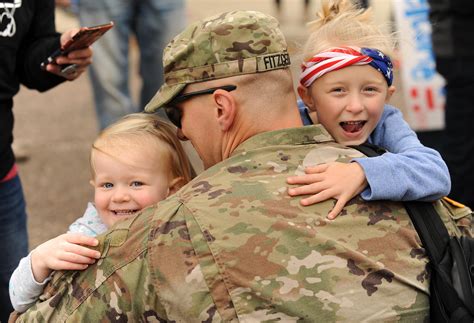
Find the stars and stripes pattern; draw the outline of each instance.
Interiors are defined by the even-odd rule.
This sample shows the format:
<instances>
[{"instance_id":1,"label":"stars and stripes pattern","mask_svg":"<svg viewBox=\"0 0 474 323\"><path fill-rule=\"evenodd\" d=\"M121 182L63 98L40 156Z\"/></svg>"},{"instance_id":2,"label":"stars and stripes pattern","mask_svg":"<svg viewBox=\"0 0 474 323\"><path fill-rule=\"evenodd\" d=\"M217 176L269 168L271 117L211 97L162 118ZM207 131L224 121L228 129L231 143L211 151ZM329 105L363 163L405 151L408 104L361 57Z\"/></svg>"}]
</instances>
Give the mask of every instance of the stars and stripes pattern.
<instances>
[{"instance_id":1,"label":"stars and stripes pattern","mask_svg":"<svg viewBox=\"0 0 474 323\"><path fill-rule=\"evenodd\" d=\"M367 48L361 48L359 52L355 47L350 47L339 47L331 48L326 51L317 54L307 61L302 64L302 72L300 76L300 82L303 86L308 87L318 78L329 72L353 65L364 65L368 64L378 70L385 78L389 87L393 82L393 66L389 57L377 49Z\"/></svg>"}]
</instances>

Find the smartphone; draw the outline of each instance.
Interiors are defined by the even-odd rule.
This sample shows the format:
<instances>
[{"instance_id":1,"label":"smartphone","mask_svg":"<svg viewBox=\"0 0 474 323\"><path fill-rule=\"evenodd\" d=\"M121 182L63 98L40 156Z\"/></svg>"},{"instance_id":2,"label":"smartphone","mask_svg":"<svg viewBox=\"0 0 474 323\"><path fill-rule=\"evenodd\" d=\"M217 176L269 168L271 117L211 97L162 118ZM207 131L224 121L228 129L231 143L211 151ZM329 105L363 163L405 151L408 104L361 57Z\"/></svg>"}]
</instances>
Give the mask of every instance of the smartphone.
<instances>
[{"instance_id":1,"label":"smartphone","mask_svg":"<svg viewBox=\"0 0 474 323\"><path fill-rule=\"evenodd\" d=\"M55 63L55 59L59 56L66 55L70 52L79 49L85 48L91 45L115 25L112 21L110 23L89 27L82 27L69 41L54 52L45 59L41 64L41 68L45 69L47 65L51 63ZM62 72L68 68L72 64L62 65Z\"/></svg>"}]
</instances>

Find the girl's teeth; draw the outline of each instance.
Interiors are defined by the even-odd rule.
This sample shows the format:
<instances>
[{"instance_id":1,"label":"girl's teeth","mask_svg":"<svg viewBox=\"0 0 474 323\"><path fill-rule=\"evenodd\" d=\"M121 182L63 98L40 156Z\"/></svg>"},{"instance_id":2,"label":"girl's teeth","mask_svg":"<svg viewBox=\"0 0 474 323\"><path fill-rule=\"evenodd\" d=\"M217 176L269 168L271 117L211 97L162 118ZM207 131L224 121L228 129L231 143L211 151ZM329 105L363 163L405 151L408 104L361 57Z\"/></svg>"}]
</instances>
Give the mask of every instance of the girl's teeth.
<instances>
[{"instance_id":1,"label":"girl's teeth","mask_svg":"<svg viewBox=\"0 0 474 323\"><path fill-rule=\"evenodd\" d=\"M115 214L120 216L121 215L129 215L135 213L135 210L117 210L113 211Z\"/></svg>"},{"instance_id":2,"label":"girl's teeth","mask_svg":"<svg viewBox=\"0 0 474 323\"><path fill-rule=\"evenodd\" d=\"M341 122L341 127L347 132L353 133L361 130L365 123L365 121L350 121L346 122Z\"/></svg>"}]
</instances>

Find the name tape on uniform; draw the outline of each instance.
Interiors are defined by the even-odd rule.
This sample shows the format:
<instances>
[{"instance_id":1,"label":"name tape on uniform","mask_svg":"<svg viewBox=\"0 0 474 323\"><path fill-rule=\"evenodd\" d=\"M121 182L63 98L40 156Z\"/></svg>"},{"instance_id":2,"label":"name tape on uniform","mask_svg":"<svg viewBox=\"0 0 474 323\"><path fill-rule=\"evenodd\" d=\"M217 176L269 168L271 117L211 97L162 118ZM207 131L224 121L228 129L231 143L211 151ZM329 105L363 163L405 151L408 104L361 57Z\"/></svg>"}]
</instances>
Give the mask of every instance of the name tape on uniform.
<instances>
[{"instance_id":1,"label":"name tape on uniform","mask_svg":"<svg viewBox=\"0 0 474 323\"><path fill-rule=\"evenodd\" d=\"M284 53L279 53L271 54L259 57L257 62L258 66L258 70L259 72L282 68L290 66L291 63L289 54L286 52L282 52Z\"/></svg>"}]
</instances>

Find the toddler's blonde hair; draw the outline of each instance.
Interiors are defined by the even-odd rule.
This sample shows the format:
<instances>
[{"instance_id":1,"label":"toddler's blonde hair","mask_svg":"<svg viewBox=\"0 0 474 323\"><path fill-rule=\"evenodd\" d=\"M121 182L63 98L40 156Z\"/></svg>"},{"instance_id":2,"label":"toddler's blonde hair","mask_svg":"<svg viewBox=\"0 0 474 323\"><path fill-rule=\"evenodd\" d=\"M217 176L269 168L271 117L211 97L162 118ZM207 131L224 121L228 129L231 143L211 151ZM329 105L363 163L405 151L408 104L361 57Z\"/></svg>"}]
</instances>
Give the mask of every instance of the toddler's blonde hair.
<instances>
[{"instance_id":1,"label":"toddler's blonde hair","mask_svg":"<svg viewBox=\"0 0 474 323\"><path fill-rule=\"evenodd\" d=\"M92 145L90 160L92 176L95 177L94 163L93 163L95 151L100 151L110 156L114 157L114 151L121 150L141 148L153 154L152 156L159 158L162 163L171 174L173 179L181 177L185 183L189 182L192 178L194 174L188 158L179 140L176 135L176 127L154 114L136 113L125 116L102 131Z\"/></svg>"},{"instance_id":2,"label":"toddler's blonde hair","mask_svg":"<svg viewBox=\"0 0 474 323\"><path fill-rule=\"evenodd\" d=\"M352 46L374 48L381 51L388 56L393 57L393 50L395 46L395 39L394 35L387 32L387 26L381 26L376 24L373 18L371 9L366 10L357 8L355 4L350 0L321 0L321 7L317 14L317 18L308 24L311 33L303 49L303 59L306 61L313 56L330 48L342 46Z\"/></svg>"}]
</instances>

